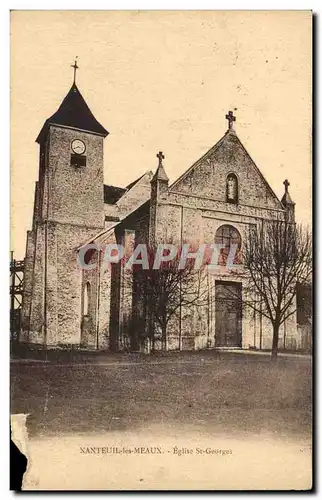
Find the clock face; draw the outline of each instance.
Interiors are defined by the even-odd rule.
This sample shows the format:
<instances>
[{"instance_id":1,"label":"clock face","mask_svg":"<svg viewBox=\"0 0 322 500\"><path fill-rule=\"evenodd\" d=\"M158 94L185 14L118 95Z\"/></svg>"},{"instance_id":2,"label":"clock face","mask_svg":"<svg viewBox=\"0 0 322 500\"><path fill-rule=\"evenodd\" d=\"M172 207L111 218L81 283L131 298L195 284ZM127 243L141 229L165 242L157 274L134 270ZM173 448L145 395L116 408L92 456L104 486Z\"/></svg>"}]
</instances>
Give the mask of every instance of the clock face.
<instances>
[{"instance_id":1,"label":"clock face","mask_svg":"<svg viewBox=\"0 0 322 500\"><path fill-rule=\"evenodd\" d=\"M73 140L71 145L72 149L72 151L76 154L84 154L86 147L83 141L79 139L74 139L76 140Z\"/></svg>"}]
</instances>

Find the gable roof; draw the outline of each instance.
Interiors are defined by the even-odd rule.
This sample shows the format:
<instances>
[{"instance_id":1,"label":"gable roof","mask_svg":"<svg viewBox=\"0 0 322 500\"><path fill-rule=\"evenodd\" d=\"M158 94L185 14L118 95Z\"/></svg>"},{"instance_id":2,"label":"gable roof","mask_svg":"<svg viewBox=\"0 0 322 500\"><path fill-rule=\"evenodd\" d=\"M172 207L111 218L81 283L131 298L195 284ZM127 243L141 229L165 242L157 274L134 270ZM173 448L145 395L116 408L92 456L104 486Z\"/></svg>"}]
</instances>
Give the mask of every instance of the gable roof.
<instances>
[{"instance_id":1,"label":"gable roof","mask_svg":"<svg viewBox=\"0 0 322 500\"><path fill-rule=\"evenodd\" d=\"M149 215L149 212L151 200L149 199L148 199L140 205L126 215L119 223L120 224L124 224L129 226L130 229L132 222L137 220L137 219L142 217L144 215Z\"/></svg>"},{"instance_id":2,"label":"gable roof","mask_svg":"<svg viewBox=\"0 0 322 500\"><path fill-rule=\"evenodd\" d=\"M200 158L187 170L177 179L173 183L173 184L168 187L170 191L187 175L194 169L200 165L218 149L225 141L229 137L234 136L241 147L250 160L253 166L256 170L266 186L269 190L273 197L278 203L283 210L284 208L281 202L260 170L238 137L234 130L227 130L223 137L211 148Z\"/></svg>"},{"instance_id":3,"label":"gable roof","mask_svg":"<svg viewBox=\"0 0 322 500\"><path fill-rule=\"evenodd\" d=\"M148 174L152 177L152 173L151 171L147 171L142 175L138 178L129 184L124 188L111 185L104 185L104 203L109 204L115 204L122 198L124 194L128 192L142 179Z\"/></svg>"},{"instance_id":4,"label":"gable roof","mask_svg":"<svg viewBox=\"0 0 322 500\"><path fill-rule=\"evenodd\" d=\"M138 207L132 212L131 212L125 217L119 221L115 221L112 225L93 236L88 239L77 248L77 251L86 246L92 243L98 244L104 242L105 238L112 234L115 229L125 223L123 222L131 224L132 220L138 217L143 214L148 215L149 211L150 204L150 200L148 200Z\"/></svg>"},{"instance_id":5,"label":"gable roof","mask_svg":"<svg viewBox=\"0 0 322 500\"><path fill-rule=\"evenodd\" d=\"M138 178L126 186L126 189L129 190L143 178L146 173L146 172L143 174Z\"/></svg>"},{"instance_id":6,"label":"gable roof","mask_svg":"<svg viewBox=\"0 0 322 500\"><path fill-rule=\"evenodd\" d=\"M49 118L47 119L40 132L36 140L36 142L40 143L50 124L59 125L80 129L86 131L95 133L104 137L108 136L108 131L98 122L92 113L75 83L74 83L65 97L57 111Z\"/></svg>"},{"instance_id":7,"label":"gable roof","mask_svg":"<svg viewBox=\"0 0 322 500\"><path fill-rule=\"evenodd\" d=\"M123 195L127 190L126 188L117 187L117 186L108 185L104 185L104 203L109 204L115 204Z\"/></svg>"},{"instance_id":8,"label":"gable roof","mask_svg":"<svg viewBox=\"0 0 322 500\"><path fill-rule=\"evenodd\" d=\"M101 231L94 236L91 237L85 241L85 242L78 246L77 251L78 251L82 248L93 243L94 241L99 242L114 231L115 227L119 225L121 221L117 221L108 228Z\"/></svg>"}]
</instances>

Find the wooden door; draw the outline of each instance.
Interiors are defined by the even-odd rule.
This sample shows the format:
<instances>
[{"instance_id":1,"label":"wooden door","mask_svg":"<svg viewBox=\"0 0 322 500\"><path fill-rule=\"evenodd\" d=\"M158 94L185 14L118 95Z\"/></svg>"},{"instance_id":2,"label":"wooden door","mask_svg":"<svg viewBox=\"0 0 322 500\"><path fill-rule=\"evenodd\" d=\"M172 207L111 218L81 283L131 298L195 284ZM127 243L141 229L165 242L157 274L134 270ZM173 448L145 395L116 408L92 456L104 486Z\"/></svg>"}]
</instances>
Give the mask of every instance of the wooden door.
<instances>
[{"instance_id":1,"label":"wooden door","mask_svg":"<svg viewBox=\"0 0 322 500\"><path fill-rule=\"evenodd\" d=\"M215 286L215 345L218 347L242 347L242 310L241 306L242 292L242 288L241 283L228 282L220 281L216 281Z\"/></svg>"}]
</instances>

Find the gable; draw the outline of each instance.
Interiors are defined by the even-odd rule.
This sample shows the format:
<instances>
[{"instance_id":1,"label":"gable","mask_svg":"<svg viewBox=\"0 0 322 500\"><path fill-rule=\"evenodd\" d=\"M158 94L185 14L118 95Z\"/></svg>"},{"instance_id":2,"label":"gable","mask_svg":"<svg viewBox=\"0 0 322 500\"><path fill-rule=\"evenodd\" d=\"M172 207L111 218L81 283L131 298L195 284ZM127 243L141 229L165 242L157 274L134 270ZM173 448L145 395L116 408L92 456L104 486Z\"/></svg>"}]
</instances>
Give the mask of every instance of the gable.
<instances>
[{"instance_id":1,"label":"gable","mask_svg":"<svg viewBox=\"0 0 322 500\"><path fill-rule=\"evenodd\" d=\"M128 215L137 209L150 198L152 171L147 171L137 179L124 188L108 185L104 185L104 203L105 225L106 228L115 222L121 220Z\"/></svg>"},{"instance_id":2,"label":"gable","mask_svg":"<svg viewBox=\"0 0 322 500\"><path fill-rule=\"evenodd\" d=\"M238 195L238 204L252 206L262 208L283 209L281 203L256 165L238 138L235 133L226 133L224 137L175 182L169 188L170 192L179 192L207 198L211 198L217 201L226 202L226 186L227 176L233 172L237 177L239 190Z\"/></svg>"},{"instance_id":3,"label":"gable","mask_svg":"<svg viewBox=\"0 0 322 500\"><path fill-rule=\"evenodd\" d=\"M148 171L143 175L136 181L128 186L127 190L119 199L116 204L118 208L118 212L121 219L123 218L138 208L150 198L151 188L151 184L152 172Z\"/></svg>"}]
</instances>

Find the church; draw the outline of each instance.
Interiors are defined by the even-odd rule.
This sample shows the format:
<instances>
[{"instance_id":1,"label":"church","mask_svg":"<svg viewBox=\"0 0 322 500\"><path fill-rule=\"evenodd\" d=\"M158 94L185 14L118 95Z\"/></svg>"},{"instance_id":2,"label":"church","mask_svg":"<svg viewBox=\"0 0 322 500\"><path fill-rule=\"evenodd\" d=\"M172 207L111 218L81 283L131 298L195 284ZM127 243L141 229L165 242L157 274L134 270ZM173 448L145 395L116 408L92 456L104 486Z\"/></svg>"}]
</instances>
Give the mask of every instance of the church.
<instances>
[{"instance_id":1,"label":"church","mask_svg":"<svg viewBox=\"0 0 322 500\"><path fill-rule=\"evenodd\" d=\"M35 188L32 227L27 234L21 341L30 345L56 348L125 351L133 349L131 338L131 324L136 299L134 291L124 283L122 265L101 266L104 247L110 243L120 243L125 246L162 241L191 242L195 245L219 243L228 248L233 241L240 249L250 226L268 220L290 217L294 220L295 205L290 196L286 180L284 197L279 200L236 134L236 118L230 110L226 116L228 127L216 144L170 185L167 176L163 153L157 153L155 172L147 171L125 187L104 185L103 143L109 132L97 121L78 88L74 80L73 84L57 111L45 121L36 140L39 145L39 173ZM244 312L239 305L243 298L243 282L223 269L213 279L214 286L209 287L207 304L201 308L183 308L168 325L166 350L191 350L217 348L271 349L272 327L263 316L255 312ZM296 349L301 347L301 338L297 330L296 314L292 314L280 330L280 342L285 348ZM89 256L87 263L97 265L79 266L79 253L88 245L99 248ZM135 349L143 348L147 325L143 318L138 335L143 341ZM225 299L229 290L233 290L237 298L235 304ZM156 331L154 349L163 349Z\"/></svg>"}]
</instances>

